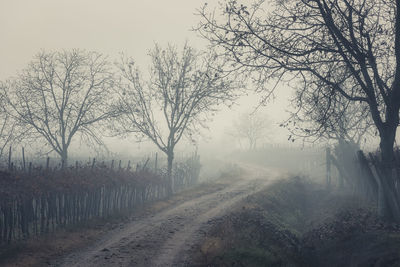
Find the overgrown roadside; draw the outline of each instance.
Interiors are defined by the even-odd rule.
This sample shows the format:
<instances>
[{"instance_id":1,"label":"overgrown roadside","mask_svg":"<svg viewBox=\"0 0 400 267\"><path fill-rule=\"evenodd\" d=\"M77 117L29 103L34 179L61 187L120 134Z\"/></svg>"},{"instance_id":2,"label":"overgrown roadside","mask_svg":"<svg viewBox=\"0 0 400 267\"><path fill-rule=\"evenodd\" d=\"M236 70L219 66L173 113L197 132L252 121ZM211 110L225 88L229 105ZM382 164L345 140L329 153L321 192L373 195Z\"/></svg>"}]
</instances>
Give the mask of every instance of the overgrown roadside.
<instances>
[{"instance_id":1,"label":"overgrown roadside","mask_svg":"<svg viewBox=\"0 0 400 267\"><path fill-rule=\"evenodd\" d=\"M103 237L108 232L119 228L133 220L156 213L169 208L193 198L212 193L223 189L238 177L238 169L227 172L222 174L220 179L212 182L203 183L181 192L168 199L154 202L137 208L131 215L123 214L118 214L108 219L96 219L84 224L80 224L73 227L58 230L57 232L42 236L38 238L11 244L4 247L0 248L0 266L42 266L51 265L53 261L75 251L78 251L95 243Z\"/></svg>"},{"instance_id":2,"label":"overgrown roadside","mask_svg":"<svg viewBox=\"0 0 400 267\"><path fill-rule=\"evenodd\" d=\"M328 191L321 186L301 177L293 177L288 179L279 181L260 192L249 197L237 205L235 209L216 221L214 225L206 234L194 251L192 258L193 265L200 266L400 266L400 226L395 224L387 224L378 219L373 211L362 205L359 199L343 192Z\"/></svg>"}]
</instances>

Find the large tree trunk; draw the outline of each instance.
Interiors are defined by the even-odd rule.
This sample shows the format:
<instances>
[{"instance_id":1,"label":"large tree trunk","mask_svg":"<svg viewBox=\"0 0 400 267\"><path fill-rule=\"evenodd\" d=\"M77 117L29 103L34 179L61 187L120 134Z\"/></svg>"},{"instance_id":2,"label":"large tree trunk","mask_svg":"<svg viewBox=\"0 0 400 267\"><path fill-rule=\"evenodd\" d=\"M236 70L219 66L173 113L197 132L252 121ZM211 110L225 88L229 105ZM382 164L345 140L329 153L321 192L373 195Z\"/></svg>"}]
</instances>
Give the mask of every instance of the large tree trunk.
<instances>
[{"instance_id":1,"label":"large tree trunk","mask_svg":"<svg viewBox=\"0 0 400 267\"><path fill-rule=\"evenodd\" d=\"M391 125L385 124L383 128L380 131L380 145L382 162L381 171L380 175L381 181L379 185L381 187L379 191L384 196L378 196L378 210L380 215L387 220L394 221L400 221L400 216L399 197L395 188L395 179L398 178L393 175L394 163L394 155L393 148L396 134L397 124L393 124Z\"/></svg>"},{"instance_id":2,"label":"large tree trunk","mask_svg":"<svg viewBox=\"0 0 400 267\"><path fill-rule=\"evenodd\" d=\"M62 150L60 154L61 158L61 168L67 167L68 165L68 149L66 148L64 148L63 151Z\"/></svg>"},{"instance_id":3,"label":"large tree trunk","mask_svg":"<svg viewBox=\"0 0 400 267\"><path fill-rule=\"evenodd\" d=\"M393 167L393 163L394 155L393 150L396 132L397 125L392 126L384 125L383 129L381 129L380 134L380 146L381 152L382 162L389 166L391 168Z\"/></svg>"},{"instance_id":4,"label":"large tree trunk","mask_svg":"<svg viewBox=\"0 0 400 267\"><path fill-rule=\"evenodd\" d=\"M168 194L171 195L172 195L173 191L173 183L172 170L174 157L174 153L172 149L169 149L167 153L167 186Z\"/></svg>"}]
</instances>

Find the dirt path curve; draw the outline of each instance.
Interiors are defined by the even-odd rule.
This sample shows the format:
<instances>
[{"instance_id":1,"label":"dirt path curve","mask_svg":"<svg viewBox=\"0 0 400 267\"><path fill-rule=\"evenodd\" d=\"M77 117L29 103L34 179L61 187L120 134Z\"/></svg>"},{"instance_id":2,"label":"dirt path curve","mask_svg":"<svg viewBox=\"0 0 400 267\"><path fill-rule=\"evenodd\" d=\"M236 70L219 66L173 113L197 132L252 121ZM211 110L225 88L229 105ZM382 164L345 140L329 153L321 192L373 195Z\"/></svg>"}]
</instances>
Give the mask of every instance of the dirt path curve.
<instances>
[{"instance_id":1,"label":"dirt path curve","mask_svg":"<svg viewBox=\"0 0 400 267\"><path fill-rule=\"evenodd\" d=\"M124 225L120 228L110 232L94 245L83 251L74 253L52 264L54 266L170 266L185 266L190 265L188 257L193 246L196 242L205 232L212 222L226 212L234 205L248 196L264 188L281 175L275 171L255 168L247 166L245 174L241 178L221 190L194 198L158 213L140 218Z\"/></svg>"}]
</instances>

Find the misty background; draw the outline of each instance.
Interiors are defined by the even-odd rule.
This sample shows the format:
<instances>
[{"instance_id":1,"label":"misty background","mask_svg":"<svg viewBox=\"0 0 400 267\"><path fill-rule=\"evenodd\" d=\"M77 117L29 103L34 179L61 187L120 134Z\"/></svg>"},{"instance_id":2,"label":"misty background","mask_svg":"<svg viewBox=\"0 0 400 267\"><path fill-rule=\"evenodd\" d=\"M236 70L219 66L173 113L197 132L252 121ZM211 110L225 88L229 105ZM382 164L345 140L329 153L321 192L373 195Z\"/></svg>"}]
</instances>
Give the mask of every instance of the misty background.
<instances>
[{"instance_id":1,"label":"misty background","mask_svg":"<svg viewBox=\"0 0 400 267\"><path fill-rule=\"evenodd\" d=\"M145 75L149 66L148 50L153 47L156 42L163 46L169 43L182 47L185 41L198 50L205 50L207 43L192 28L198 23L199 17L195 15L196 10L207 1L187 1L183 0L163 1L126 1L122 0L112 1L98 0L77 1L54 1L50 0L28 1L0 1L0 32L2 39L0 54L0 80L4 80L13 76L26 67L30 60L41 50L50 51L77 48L97 51L108 56L111 62L117 62L120 58L122 53L133 58ZM259 141L258 145L274 143L278 144L303 146L301 141L289 144L288 139L289 134L286 129L279 127L280 123L289 117L285 110L290 109L289 102L291 95L291 89L280 84L276 91L275 99L271 101L265 106L259 106L261 96L248 90L247 95L242 96L231 109L221 106L220 111L215 114L211 121L207 123L208 129L203 129L197 139L197 146L201 155L215 155L216 151L220 154L228 153L235 149L241 149L240 145L233 136L235 121L241 114L254 112L259 113L269 121L267 138ZM157 149L153 144L145 142L138 143L134 137L123 139L112 137L105 137L105 142L110 152L127 156L134 154L144 154ZM86 151L83 145L75 141L70 150L70 156L92 155L94 151ZM186 140L182 140L177 147L177 152L188 146Z\"/></svg>"}]
</instances>

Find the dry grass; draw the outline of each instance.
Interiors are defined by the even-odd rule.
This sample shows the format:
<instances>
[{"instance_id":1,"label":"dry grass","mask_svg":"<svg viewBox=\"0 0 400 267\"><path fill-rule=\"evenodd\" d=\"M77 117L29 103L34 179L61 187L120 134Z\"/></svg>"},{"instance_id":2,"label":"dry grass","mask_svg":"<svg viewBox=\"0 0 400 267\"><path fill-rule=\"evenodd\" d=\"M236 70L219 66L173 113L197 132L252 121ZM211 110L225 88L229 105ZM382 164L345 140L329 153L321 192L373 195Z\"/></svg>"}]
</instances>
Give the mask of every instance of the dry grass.
<instances>
[{"instance_id":1,"label":"dry grass","mask_svg":"<svg viewBox=\"0 0 400 267\"><path fill-rule=\"evenodd\" d=\"M204 238L192 260L199 266L400 266L400 225L393 225L382 222L367 205L351 195L335 191L326 191L323 187L314 184L303 178L295 177L290 179L276 182L273 186L247 199L238 205L236 209L218 221Z\"/></svg>"}]
</instances>

